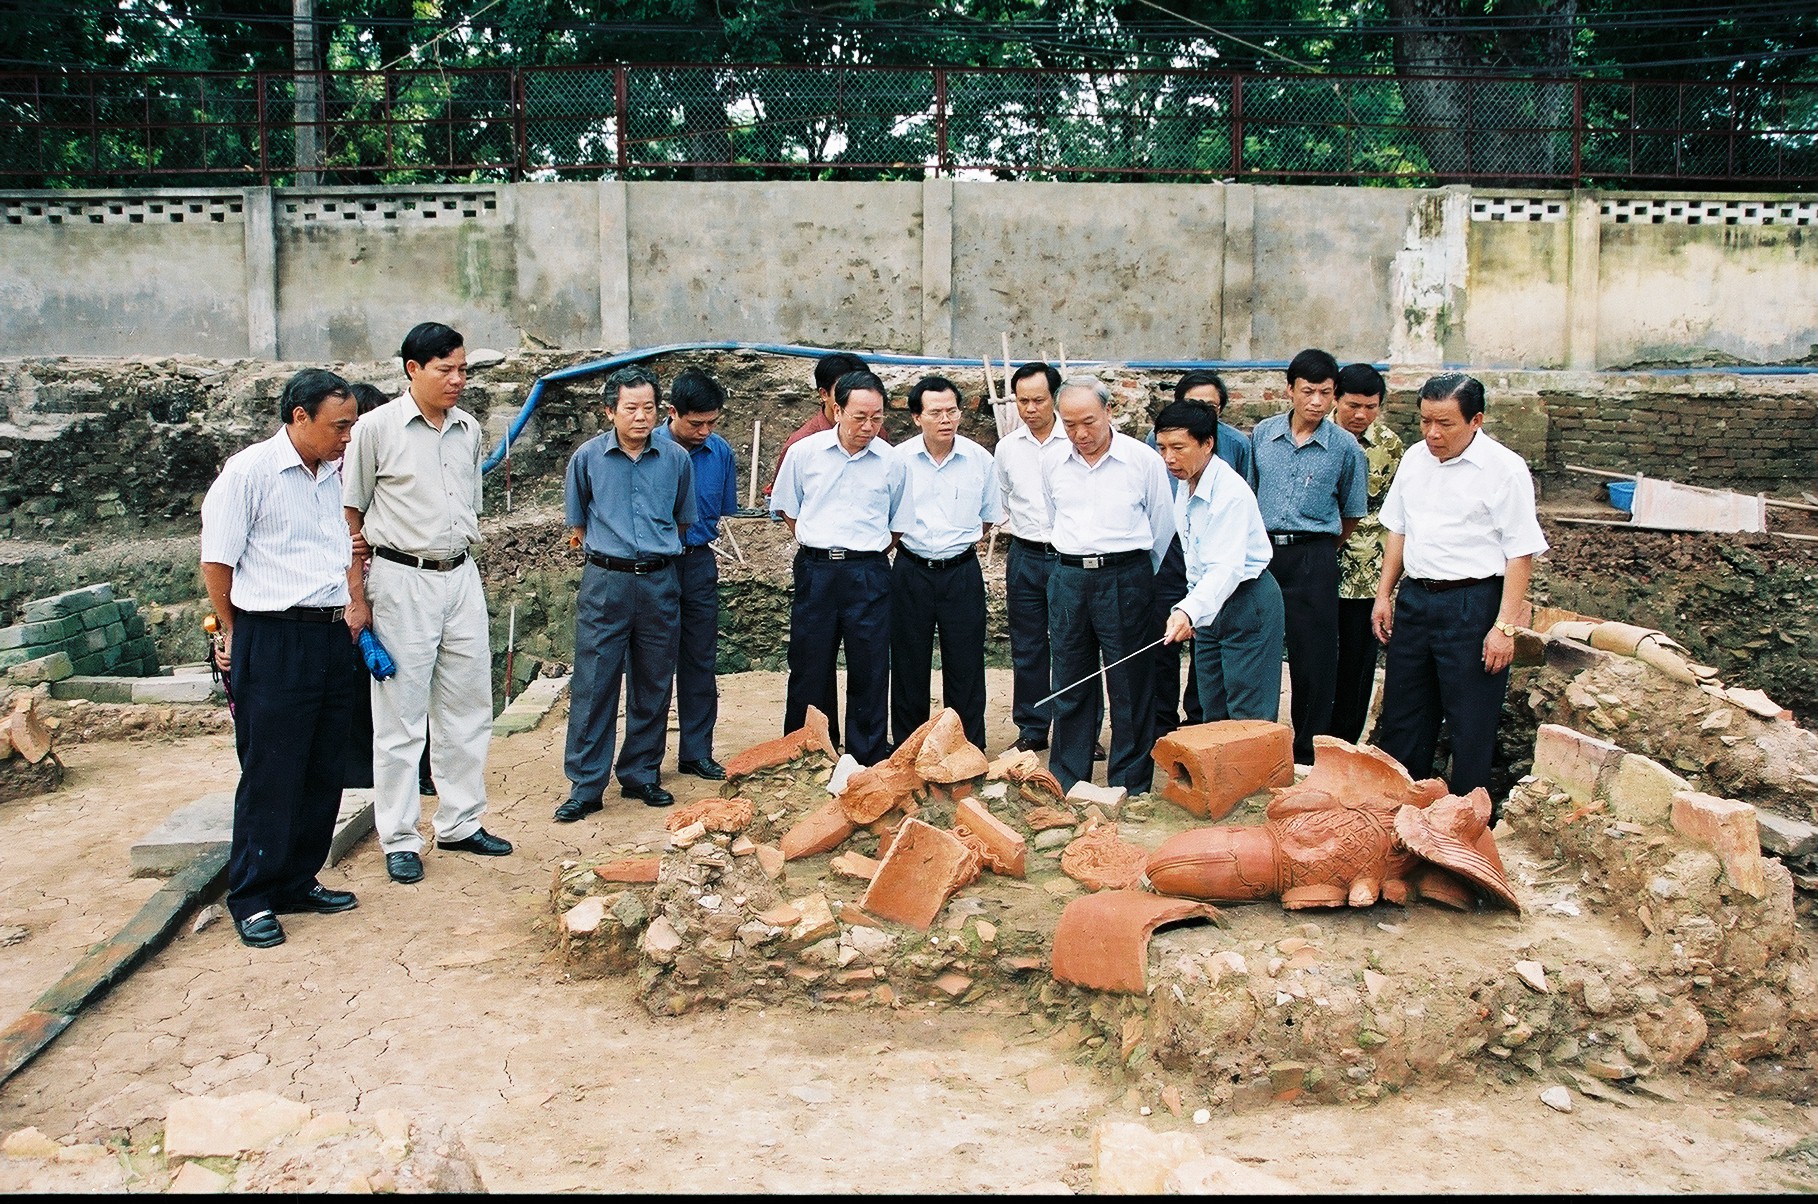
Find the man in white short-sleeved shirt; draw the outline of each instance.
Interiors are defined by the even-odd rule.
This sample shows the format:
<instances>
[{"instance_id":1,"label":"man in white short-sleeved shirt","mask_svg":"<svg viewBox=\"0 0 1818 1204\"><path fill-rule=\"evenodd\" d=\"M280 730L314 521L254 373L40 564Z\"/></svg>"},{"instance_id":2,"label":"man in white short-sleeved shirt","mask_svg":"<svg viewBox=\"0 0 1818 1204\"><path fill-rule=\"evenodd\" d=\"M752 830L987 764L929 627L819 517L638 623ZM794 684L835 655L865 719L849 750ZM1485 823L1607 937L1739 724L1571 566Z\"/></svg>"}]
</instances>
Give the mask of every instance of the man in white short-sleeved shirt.
<instances>
[{"instance_id":1,"label":"man in white short-sleeved shirt","mask_svg":"<svg viewBox=\"0 0 1818 1204\"><path fill-rule=\"evenodd\" d=\"M1491 761L1514 651L1513 632L1530 617L1526 596L1534 557L1548 548L1537 519L1532 478L1523 459L1482 431L1485 398L1481 382L1460 373L1429 379L1419 393L1423 442L1406 450L1382 509L1384 560L1372 617L1377 638L1387 646L1383 701L1375 744L1399 760L1416 779L1430 776L1441 718L1451 734L1451 768L1446 780L1454 795L1489 785Z\"/></svg>"}]
</instances>

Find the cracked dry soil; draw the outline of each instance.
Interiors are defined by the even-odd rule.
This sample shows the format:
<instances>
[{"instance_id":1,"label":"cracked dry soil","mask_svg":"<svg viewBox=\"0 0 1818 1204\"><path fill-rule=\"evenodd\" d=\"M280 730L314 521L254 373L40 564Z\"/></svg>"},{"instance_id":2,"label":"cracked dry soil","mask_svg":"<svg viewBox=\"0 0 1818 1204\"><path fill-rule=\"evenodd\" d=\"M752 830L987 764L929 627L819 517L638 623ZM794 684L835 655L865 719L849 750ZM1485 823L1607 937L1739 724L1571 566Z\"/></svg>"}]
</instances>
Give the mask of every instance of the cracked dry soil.
<instances>
[{"instance_id":1,"label":"cracked dry soil","mask_svg":"<svg viewBox=\"0 0 1818 1204\"><path fill-rule=\"evenodd\" d=\"M0 1090L0 1134L31 1124L54 1137L151 1142L174 1095L265 1090L353 1114L389 1109L457 1126L492 1191L919 1192L1092 1189L1092 1130L1105 1119L1190 1130L1207 1149L1265 1169L1305 1192L1780 1191L1818 1186L1807 1161L1772 1157L1818 1129L1818 1108L1728 1095L1689 1077L1674 1080L1680 1101L1635 1097L1626 1108L1582 1098L1569 1116L1547 1110L1532 1082L1415 1087L1366 1107L1279 1105L1249 1112L1218 1111L1201 1127L1077 1061L1076 1037L1033 1016L943 1008L823 1010L737 1008L657 1021L637 1003L630 979L568 980L554 947L547 893L557 863L617 844L660 838L662 813L610 796L607 811L571 827L548 822L562 796L562 707L537 730L493 743L489 826L518 845L505 860L428 852L426 881L408 889L390 883L371 837L322 880L360 892L361 908L347 915L288 917L289 943L265 952L243 948L224 921L180 936ZM176 808L236 780L231 736L218 734L73 743L60 749L70 769L63 791L0 806L0 933L25 932L0 950L0 1004L14 1016L96 941L114 932L158 884L126 876L130 844ZM777 733L783 675L754 672L722 678L721 756ZM97 1186L56 1163L0 1159L0 1191L55 1191ZM1009 742L1007 672L992 670L992 748ZM1481 917L1457 916L1453 925L1425 924L1440 944L1473 942ZM713 793L708 784L669 774L682 801Z\"/></svg>"}]
</instances>

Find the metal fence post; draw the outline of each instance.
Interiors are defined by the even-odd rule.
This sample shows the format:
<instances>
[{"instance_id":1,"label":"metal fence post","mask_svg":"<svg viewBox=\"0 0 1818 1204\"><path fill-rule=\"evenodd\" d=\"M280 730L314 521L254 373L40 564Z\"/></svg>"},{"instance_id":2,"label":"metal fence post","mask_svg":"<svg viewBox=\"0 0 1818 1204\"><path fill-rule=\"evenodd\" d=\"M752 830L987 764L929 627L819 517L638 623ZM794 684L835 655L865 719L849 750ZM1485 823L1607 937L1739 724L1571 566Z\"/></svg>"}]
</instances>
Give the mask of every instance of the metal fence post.
<instances>
[{"instance_id":1,"label":"metal fence post","mask_svg":"<svg viewBox=\"0 0 1818 1204\"><path fill-rule=\"evenodd\" d=\"M934 71L934 96L936 124L936 175L951 175L948 143L948 119L947 73L944 68L936 67Z\"/></svg>"},{"instance_id":2,"label":"metal fence post","mask_svg":"<svg viewBox=\"0 0 1818 1204\"><path fill-rule=\"evenodd\" d=\"M617 167L622 177L629 165L628 142L628 90L627 67L621 64L615 67L615 119Z\"/></svg>"},{"instance_id":3,"label":"metal fence post","mask_svg":"<svg viewBox=\"0 0 1818 1204\"><path fill-rule=\"evenodd\" d=\"M1243 74L1233 75L1231 142L1230 169L1233 177L1239 177L1243 170L1243 147L1244 131L1243 108Z\"/></svg>"},{"instance_id":4,"label":"metal fence post","mask_svg":"<svg viewBox=\"0 0 1818 1204\"><path fill-rule=\"evenodd\" d=\"M514 65L508 71L514 117L513 130L514 147L512 177L514 182L525 180L528 172L527 117L527 98L525 93L524 68Z\"/></svg>"},{"instance_id":5,"label":"metal fence post","mask_svg":"<svg viewBox=\"0 0 1818 1204\"><path fill-rule=\"evenodd\" d=\"M1573 80L1572 152L1572 188L1584 187L1583 172L1584 117L1582 80Z\"/></svg>"}]
</instances>

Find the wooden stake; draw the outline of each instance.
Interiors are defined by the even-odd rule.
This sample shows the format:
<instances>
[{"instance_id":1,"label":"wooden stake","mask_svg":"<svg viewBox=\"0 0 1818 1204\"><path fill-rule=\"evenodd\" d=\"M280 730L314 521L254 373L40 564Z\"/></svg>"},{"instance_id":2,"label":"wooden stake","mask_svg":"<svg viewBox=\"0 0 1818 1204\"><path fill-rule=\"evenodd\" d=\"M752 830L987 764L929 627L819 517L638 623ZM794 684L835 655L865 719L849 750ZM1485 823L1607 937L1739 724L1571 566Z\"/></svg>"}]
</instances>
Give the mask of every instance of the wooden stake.
<instances>
[{"instance_id":1,"label":"wooden stake","mask_svg":"<svg viewBox=\"0 0 1818 1204\"><path fill-rule=\"evenodd\" d=\"M996 391L995 380L988 354L985 354L982 358L987 395L987 399L995 404L999 399Z\"/></svg>"},{"instance_id":2,"label":"wooden stake","mask_svg":"<svg viewBox=\"0 0 1818 1204\"><path fill-rule=\"evenodd\" d=\"M1003 398L1008 401L1012 395L1010 360L1010 349L1007 332L1000 332L1002 346Z\"/></svg>"},{"instance_id":3,"label":"wooden stake","mask_svg":"<svg viewBox=\"0 0 1818 1204\"><path fill-rule=\"evenodd\" d=\"M755 508L760 474L759 458L761 443L761 419L754 418L753 423L750 468L750 476L748 488L748 508Z\"/></svg>"},{"instance_id":4,"label":"wooden stake","mask_svg":"<svg viewBox=\"0 0 1818 1204\"><path fill-rule=\"evenodd\" d=\"M1063 341L1057 344L1057 352L1058 368L1064 379L1068 373L1067 360Z\"/></svg>"},{"instance_id":5,"label":"wooden stake","mask_svg":"<svg viewBox=\"0 0 1818 1204\"><path fill-rule=\"evenodd\" d=\"M732 548L737 559L740 564L746 564L746 559L739 545L728 520L721 528L722 533Z\"/></svg>"},{"instance_id":6,"label":"wooden stake","mask_svg":"<svg viewBox=\"0 0 1818 1204\"><path fill-rule=\"evenodd\" d=\"M987 538L987 551L984 566L987 570L993 566L995 553L996 540L998 532L994 526Z\"/></svg>"}]
</instances>

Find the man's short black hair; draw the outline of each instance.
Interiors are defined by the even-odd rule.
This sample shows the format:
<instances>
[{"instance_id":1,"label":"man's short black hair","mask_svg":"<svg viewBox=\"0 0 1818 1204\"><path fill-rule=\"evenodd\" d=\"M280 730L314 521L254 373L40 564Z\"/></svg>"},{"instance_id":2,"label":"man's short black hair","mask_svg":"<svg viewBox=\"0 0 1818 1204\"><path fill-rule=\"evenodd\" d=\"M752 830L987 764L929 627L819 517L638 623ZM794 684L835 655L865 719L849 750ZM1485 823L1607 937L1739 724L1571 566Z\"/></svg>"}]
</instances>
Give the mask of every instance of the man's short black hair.
<instances>
[{"instance_id":1,"label":"man's short black hair","mask_svg":"<svg viewBox=\"0 0 1818 1204\"><path fill-rule=\"evenodd\" d=\"M1485 411L1485 392L1480 380L1462 373L1449 373L1430 378L1421 388L1418 396L1420 401L1456 399L1463 419L1467 422Z\"/></svg>"},{"instance_id":2,"label":"man's short black hair","mask_svg":"<svg viewBox=\"0 0 1818 1204\"><path fill-rule=\"evenodd\" d=\"M950 380L940 375L930 375L919 379L909 392L907 402L910 412L918 417L922 412L924 395L928 393L952 392L957 400L963 400L963 396L958 387Z\"/></svg>"},{"instance_id":3,"label":"man's short black hair","mask_svg":"<svg viewBox=\"0 0 1818 1204\"><path fill-rule=\"evenodd\" d=\"M434 322L423 322L412 328L405 337L398 354L406 367L413 362L423 366L432 360L448 356L455 350L464 346L464 340L461 334L445 324Z\"/></svg>"},{"instance_id":4,"label":"man's short black hair","mask_svg":"<svg viewBox=\"0 0 1818 1204\"><path fill-rule=\"evenodd\" d=\"M880 378L868 370L861 369L852 371L840 376L833 386L836 405L841 411L846 407L850 394L856 391L874 391L887 400L888 392Z\"/></svg>"},{"instance_id":5,"label":"man's short black hair","mask_svg":"<svg viewBox=\"0 0 1818 1204\"><path fill-rule=\"evenodd\" d=\"M603 391L604 403L608 409L615 409L622 391L629 387L648 386L652 388L655 402L661 403L662 391L659 379L653 370L643 365L632 365L617 369L607 377Z\"/></svg>"},{"instance_id":6,"label":"man's short black hair","mask_svg":"<svg viewBox=\"0 0 1818 1204\"><path fill-rule=\"evenodd\" d=\"M1228 402L1228 390L1221 377L1215 372L1204 369L1194 369L1183 374L1174 387L1174 398L1177 403L1188 400L1186 396L1189 390L1209 384L1215 388L1218 401L1217 409L1220 415Z\"/></svg>"},{"instance_id":7,"label":"man's short black hair","mask_svg":"<svg viewBox=\"0 0 1818 1204\"><path fill-rule=\"evenodd\" d=\"M726 394L720 383L700 368L688 368L673 380L670 390L670 403L678 414L718 412L726 406Z\"/></svg>"},{"instance_id":8,"label":"man's short black hair","mask_svg":"<svg viewBox=\"0 0 1818 1204\"><path fill-rule=\"evenodd\" d=\"M1361 362L1345 366L1337 375L1336 392L1337 396L1352 395L1381 398L1386 397L1386 383L1381 373L1369 363Z\"/></svg>"},{"instance_id":9,"label":"man's short black hair","mask_svg":"<svg viewBox=\"0 0 1818 1204\"><path fill-rule=\"evenodd\" d=\"M834 352L821 357L815 365L814 378L817 391L831 391L841 377L853 372L869 372L869 366L863 359L853 354L842 352Z\"/></svg>"},{"instance_id":10,"label":"man's short black hair","mask_svg":"<svg viewBox=\"0 0 1818 1204\"><path fill-rule=\"evenodd\" d=\"M1158 437L1165 430L1178 429L1185 430L1195 441L1203 444L1214 440L1217 435L1218 415L1208 403L1198 400L1178 400L1163 407L1155 421L1155 431Z\"/></svg>"},{"instance_id":11,"label":"man's short black hair","mask_svg":"<svg viewBox=\"0 0 1818 1204\"><path fill-rule=\"evenodd\" d=\"M1314 384L1337 380L1339 366L1335 358L1323 350L1311 348L1299 352L1291 361L1286 370L1286 381L1291 388L1297 380L1304 380Z\"/></svg>"},{"instance_id":12,"label":"man's short black hair","mask_svg":"<svg viewBox=\"0 0 1818 1204\"><path fill-rule=\"evenodd\" d=\"M1012 373L1010 388L1013 397L1016 385L1025 379L1038 375L1044 376L1051 397L1057 395L1063 382L1062 376L1058 369L1043 361L1032 361L1023 364Z\"/></svg>"},{"instance_id":13,"label":"man's short black hair","mask_svg":"<svg viewBox=\"0 0 1818 1204\"><path fill-rule=\"evenodd\" d=\"M354 382L349 385L349 390L356 403L357 414L363 416L389 401L390 397L382 390L369 382Z\"/></svg>"},{"instance_id":14,"label":"man's short black hair","mask_svg":"<svg viewBox=\"0 0 1818 1204\"><path fill-rule=\"evenodd\" d=\"M309 368L297 372L285 385L280 398L279 409L280 421L286 425L293 423L295 410L301 408L312 421L316 416L322 402L329 397L353 397L350 386L342 377L326 369Z\"/></svg>"}]
</instances>

